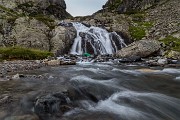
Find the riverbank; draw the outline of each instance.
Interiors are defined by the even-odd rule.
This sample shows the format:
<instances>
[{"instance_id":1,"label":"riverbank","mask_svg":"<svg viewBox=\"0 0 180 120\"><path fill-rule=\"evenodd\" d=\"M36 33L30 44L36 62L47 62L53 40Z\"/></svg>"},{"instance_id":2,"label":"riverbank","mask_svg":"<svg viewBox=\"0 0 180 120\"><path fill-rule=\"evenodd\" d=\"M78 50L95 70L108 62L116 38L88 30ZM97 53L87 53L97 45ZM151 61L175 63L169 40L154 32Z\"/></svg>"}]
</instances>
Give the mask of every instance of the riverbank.
<instances>
[{"instance_id":1,"label":"riverbank","mask_svg":"<svg viewBox=\"0 0 180 120\"><path fill-rule=\"evenodd\" d=\"M6 61L0 62L0 77L5 77L8 73L19 72L31 70L37 69L41 67L45 66L45 63L43 63L38 60L18 60L14 61Z\"/></svg>"},{"instance_id":2,"label":"riverbank","mask_svg":"<svg viewBox=\"0 0 180 120\"><path fill-rule=\"evenodd\" d=\"M88 57L69 57L71 56L67 57L59 57L58 59L52 58L41 60L22 60L6 61L0 62L0 75L1 81L11 80L13 76L12 75L15 75L21 72L30 71L41 68L42 67L53 66L57 67L67 65L85 64L90 63L110 63L121 66L128 65L144 66L149 67L162 67L169 68L167 67L179 68L180 66L180 61L176 60L159 57L150 57L145 59L141 58L134 57L128 58L119 59L111 56L99 56L93 59L94 58ZM10 73L11 75L11 77L9 77L9 75Z\"/></svg>"}]
</instances>

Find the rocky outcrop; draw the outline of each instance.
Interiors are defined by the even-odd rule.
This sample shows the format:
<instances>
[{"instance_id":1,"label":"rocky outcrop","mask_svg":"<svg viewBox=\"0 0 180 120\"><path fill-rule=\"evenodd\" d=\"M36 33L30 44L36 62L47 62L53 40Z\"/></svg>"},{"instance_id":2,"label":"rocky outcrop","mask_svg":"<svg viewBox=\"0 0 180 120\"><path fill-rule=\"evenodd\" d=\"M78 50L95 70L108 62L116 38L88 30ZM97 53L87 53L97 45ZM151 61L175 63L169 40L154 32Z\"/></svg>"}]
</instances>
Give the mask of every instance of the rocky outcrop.
<instances>
[{"instance_id":1,"label":"rocky outcrop","mask_svg":"<svg viewBox=\"0 0 180 120\"><path fill-rule=\"evenodd\" d=\"M143 58L143 57L147 57L160 50L160 43L158 41L150 40L142 40L140 41L134 42L126 47L121 49L122 50L118 51L117 56L121 58L129 58L133 56L135 57L137 56Z\"/></svg>"},{"instance_id":2,"label":"rocky outcrop","mask_svg":"<svg viewBox=\"0 0 180 120\"><path fill-rule=\"evenodd\" d=\"M13 45L15 45L22 46L28 48L33 48L45 50L50 50L50 34L48 37L49 28L42 22L35 19L31 19L23 17L22 18L18 18L15 22L15 26L14 26L10 36L11 41L12 39Z\"/></svg>"},{"instance_id":3,"label":"rocky outcrop","mask_svg":"<svg viewBox=\"0 0 180 120\"><path fill-rule=\"evenodd\" d=\"M73 43L75 38L76 38L76 31L74 27L70 26L70 27L59 26L57 27L53 30L53 36L51 40L52 44L52 51L53 51L58 54L68 54Z\"/></svg>"},{"instance_id":4,"label":"rocky outcrop","mask_svg":"<svg viewBox=\"0 0 180 120\"><path fill-rule=\"evenodd\" d=\"M32 16L41 15L50 15L54 17L59 19L63 19L71 16L70 14L66 12L66 4L64 0L12 0L14 1L10 0L3 1L5 0L0 0L0 5L9 9L15 10L18 14L24 14Z\"/></svg>"},{"instance_id":5,"label":"rocky outcrop","mask_svg":"<svg viewBox=\"0 0 180 120\"><path fill-rule=\"evenodd\" d=\"M61 51L61 53L67 51L70 47L74 34L74 32L72 28L64 28L58 29L56 26L58 21L72 16L70 14L66 12L66 5L64 0L12 0L14 1L10 0L3 1L5 0L0 0L0 46L19 46L44 50L51 51L55 53L58 51Z\"/></svg>"},{"instance_id":6,"label":"rocky outcrop","mask_svg":"<svg viewBox=\"0 0 180 120\"><path fill-rule=\"evenodd\" d=\"M106 4L102 7L107 8L111 10L115 10L119 12L120 13L133 13L145 10L149 8L154 6L160 2L163 2L167 0L160 0L162 1L158 0L108 0Z\"/></svg>"}]
</instances>

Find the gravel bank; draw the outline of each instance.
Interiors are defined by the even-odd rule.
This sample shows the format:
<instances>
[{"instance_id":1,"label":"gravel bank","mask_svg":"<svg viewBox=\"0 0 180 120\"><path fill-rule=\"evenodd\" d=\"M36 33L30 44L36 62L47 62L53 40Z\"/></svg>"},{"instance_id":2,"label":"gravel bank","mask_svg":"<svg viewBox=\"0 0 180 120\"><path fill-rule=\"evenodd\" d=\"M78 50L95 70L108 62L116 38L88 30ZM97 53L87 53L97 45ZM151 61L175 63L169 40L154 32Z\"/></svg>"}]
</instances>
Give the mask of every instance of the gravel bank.
<instances>
[{"instance_id":1,"label":"gravel bank","mask_svg":"<svg viewBox=\"0 0 180 120\"><path fill-rule=\"evenodd\" d=\"M18 60L16 61L8 61L0 62L0 77L2 77L11 72L15 72L24 71L30 70L37 69L41 67L45 66L45 63L42 63L38 60Z\"/></svg>"}]
</instances>

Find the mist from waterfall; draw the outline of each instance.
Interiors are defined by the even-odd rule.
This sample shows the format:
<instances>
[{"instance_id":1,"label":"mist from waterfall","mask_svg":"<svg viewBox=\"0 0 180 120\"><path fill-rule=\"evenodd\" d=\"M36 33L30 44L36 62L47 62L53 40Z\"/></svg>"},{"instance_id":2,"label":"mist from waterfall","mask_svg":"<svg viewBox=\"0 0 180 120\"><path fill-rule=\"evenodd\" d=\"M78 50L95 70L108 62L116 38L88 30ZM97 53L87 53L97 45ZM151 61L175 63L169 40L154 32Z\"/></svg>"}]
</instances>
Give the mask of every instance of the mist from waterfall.
<instances>
[{"instance_id":1,"label":"mist from waterfall","mask_svg":"<svg viewBox=\"0 0 180 120\"><path fill-rule=\"evenodd\" d=\"M73 45L71 49L70 54L77 55L81 55L84 53L89 53L97 55L111 55L115 53L119 50L119 46L121 48L126 46L123 39L115 32L112 32L110 33L106 30L99 27L93 27L95 26L87 27L81 23L75 22L73 23L72 23L75 28L77 32L77 36L74 41ZM116 37L115 38L115 39L112 38Z\"/></svg>"}]
</instances>

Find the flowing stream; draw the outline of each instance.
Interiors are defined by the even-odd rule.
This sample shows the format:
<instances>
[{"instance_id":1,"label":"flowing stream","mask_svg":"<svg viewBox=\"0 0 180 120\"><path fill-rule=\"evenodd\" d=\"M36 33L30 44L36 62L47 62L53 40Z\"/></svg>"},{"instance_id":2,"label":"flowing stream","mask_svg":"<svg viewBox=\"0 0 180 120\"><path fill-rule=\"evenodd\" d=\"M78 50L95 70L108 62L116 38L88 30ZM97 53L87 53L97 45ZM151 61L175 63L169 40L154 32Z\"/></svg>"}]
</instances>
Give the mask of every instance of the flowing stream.
<instances>
[{"instance_id":1,"label":"flowing stream","mask_svg":"<svg viewBox=\"0 0 180 120\"><path fill-rule=\"evenodd\" d=\"M33 77L26 77L16 80L5 82L0 82L1 90L1 94L7 94L11 96L11 101L7 104L1 104L0 113L6 113L5 120L9 120L7 116L15 116L33 113L34 100L41 95L46 95L52 93L61 92L73 88L81 90L83 96L84 90L93 95L93 99L86 98L81 99L81 97L73 101L77 106L70 110L66 112L61 116L53 116L49 115L45 117L39 118L42 120L180 120L180 68L149 68L144 66L126 65L117 65L109 63L90 63L88 64L81 64L74 66L51 67L47 67L36 70L22 74Z\"/></svg>"}]
</instances>

